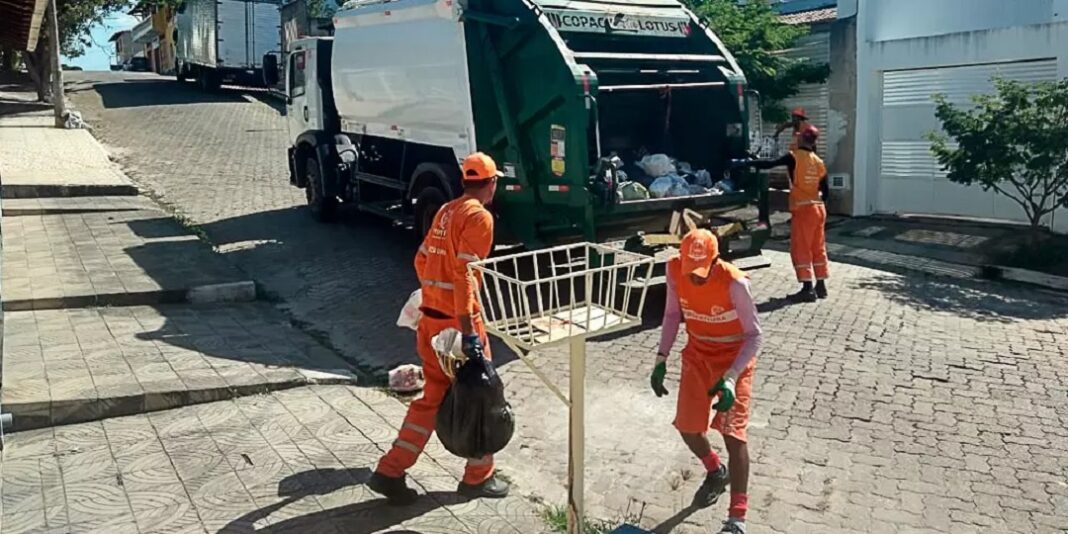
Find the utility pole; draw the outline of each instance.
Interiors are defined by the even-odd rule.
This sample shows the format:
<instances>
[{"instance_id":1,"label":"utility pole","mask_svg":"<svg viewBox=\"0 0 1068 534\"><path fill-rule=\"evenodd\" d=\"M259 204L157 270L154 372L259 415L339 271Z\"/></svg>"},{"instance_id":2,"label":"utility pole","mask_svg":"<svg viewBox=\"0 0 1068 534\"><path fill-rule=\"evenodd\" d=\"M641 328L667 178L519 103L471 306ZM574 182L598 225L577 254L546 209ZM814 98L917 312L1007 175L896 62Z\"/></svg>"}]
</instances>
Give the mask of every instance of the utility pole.
<instances>
[{"instance_id":1,"label":"utility pole","mask_svg":"<svg viewBox=\"0 0 1068 534\"><path fill-rule=\"evenodd\" d=\"M55 125L58 129L64 127L65 100L64 95L63 74L60 59L60 43L58 25L58 16L56 0L48 0L48 13L49 37L52 69L52 89Z\"/></svg>"}]
</instances>

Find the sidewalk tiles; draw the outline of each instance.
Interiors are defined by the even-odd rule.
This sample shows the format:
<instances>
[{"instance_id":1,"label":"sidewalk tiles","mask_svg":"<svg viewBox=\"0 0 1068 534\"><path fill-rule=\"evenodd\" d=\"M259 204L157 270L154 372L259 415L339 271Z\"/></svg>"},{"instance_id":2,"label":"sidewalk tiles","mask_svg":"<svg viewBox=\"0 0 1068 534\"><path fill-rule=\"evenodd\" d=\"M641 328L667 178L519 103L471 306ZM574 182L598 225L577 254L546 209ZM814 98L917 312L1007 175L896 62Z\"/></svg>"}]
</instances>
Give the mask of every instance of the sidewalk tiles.
<instances>
[{"instance_id":1,"label":"sidewalk tiles","mask_svg":"<svg viewBox=\"0 0 1068 534\"><path fill-rule=\"evenodd\" d=\"M202 286L245 281L243 274L161 209L146 206L136 211L74 213L59 215L32 215L3 218L3 263L4 309L10 311L103 305L148 304L185 301L188 290Z\"/></svg>"},{"instance_id":2,"label":"sidewalk tiles","mask_svg":"<svg viewBox=\"0 0 1068 534\"><path fill-rule=\"evenodd\" d=\"M137 195L137 189L111 162L106 152L87 130L54 129L51 112L39 112L0 116L0 194L5 198L25 198L55 196ZM40 162L49 162L46 168Z\"/></svg>"},{"instance_id":3,"label":"sidewalk tiles","mask_svg":"<svg viewBox=\"0 0 1068 534\"><path fill-rule=\"evenodd\" d=\"M317 386L96 422L12 434L3 467L3 532L9 534L48 532L169 533L264 533L367 534L378 532L537 534L547 530L535 507L516 495L500 501L462 499L455 492L463 461L448 456L435 439L409 475L409 481L422 495L412 507L391 507L363 486L376 462L394 438L405 409L401 403L373 390L346 386Z\"/></svg>"},{"instance_id":4,"label":"sidewalk tiles","mask_svg":"<svg viewBox=\"0 0 1068 534\"><path fill-rule=\"evenodd\" d=\"M356 377L342 358L291 327L278 311L263 302L205 307L172 305L7 312L5 333L4 384L1 398L5 411L12 413L16 430L81 422L219 400L316 383L356 384Z\"/></svg>"}]
</instances>

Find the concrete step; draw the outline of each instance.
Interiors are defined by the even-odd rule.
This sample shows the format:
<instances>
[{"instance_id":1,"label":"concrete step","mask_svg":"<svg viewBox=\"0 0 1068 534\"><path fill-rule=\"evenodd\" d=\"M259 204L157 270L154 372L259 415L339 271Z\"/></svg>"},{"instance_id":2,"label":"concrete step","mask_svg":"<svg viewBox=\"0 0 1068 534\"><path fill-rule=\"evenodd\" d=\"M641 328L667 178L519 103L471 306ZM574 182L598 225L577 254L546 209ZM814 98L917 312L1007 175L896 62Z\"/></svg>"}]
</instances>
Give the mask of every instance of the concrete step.
<instances>
[{"instance_id":1,"label":"concrete step","mask_svg":"<svg viewBox=\"0 0 1068 534\"><path fill-rule=\"evenodd\" d=\"M152 201L142 196L94 196L89 197L29 198L18 198L8 199L0 202L0 211L4 217L11 217L31 215L52 215L102 212L133 211L156 208Z\"/></svg>"},{"instance_id":2,"label":"concrete step","mask_svg":"<svg viewBox=\"0 0 1068 534\"><path fill-rule=\"evenodd\" d=\"M133 184L88 184L82 185L60 184L20 184L16 183L10 184L5 183L0 188L0 196L4 199L53 198L120 196L139 196L139 191Z\"/></svg>"},{"instance_id":3,"label":"concrete step","mask_svg":"<svg viewBox=\"0 0 1068 534\"><path fill-rule=\"evenodd\" d=\"M76 309L5 313L4 359L0 403L13 417L14 431L105 419L227 399L314 384L356 384L356 374L338 355L292 327L282 313L265 303L206 306L177 305Z\"/></svg>"}]
</instances>

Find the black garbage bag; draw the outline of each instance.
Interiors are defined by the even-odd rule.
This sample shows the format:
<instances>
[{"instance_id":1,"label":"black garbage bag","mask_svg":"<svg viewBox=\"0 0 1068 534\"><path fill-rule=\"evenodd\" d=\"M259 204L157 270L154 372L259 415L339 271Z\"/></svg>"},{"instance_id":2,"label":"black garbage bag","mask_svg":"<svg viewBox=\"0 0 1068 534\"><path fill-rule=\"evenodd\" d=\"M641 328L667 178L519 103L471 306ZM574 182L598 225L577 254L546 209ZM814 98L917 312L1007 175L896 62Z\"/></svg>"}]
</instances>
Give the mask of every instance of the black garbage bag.
<instances>
[{"instance_id":1,"label":"black garbage bag","mask_svg":"<svg viewBox=\"0 0 1068 534\"><path fill-rule=\"evenodd\" d=\"M514 432L514 415L509 404L505 399L503 384L491 362L483 358L475 358L467 361L457 369L454 380L439 409L436 420L436 431L444 447L452 454L465 458L478 458L499 452L508 444Z\"/></svg>"}]
</instances>

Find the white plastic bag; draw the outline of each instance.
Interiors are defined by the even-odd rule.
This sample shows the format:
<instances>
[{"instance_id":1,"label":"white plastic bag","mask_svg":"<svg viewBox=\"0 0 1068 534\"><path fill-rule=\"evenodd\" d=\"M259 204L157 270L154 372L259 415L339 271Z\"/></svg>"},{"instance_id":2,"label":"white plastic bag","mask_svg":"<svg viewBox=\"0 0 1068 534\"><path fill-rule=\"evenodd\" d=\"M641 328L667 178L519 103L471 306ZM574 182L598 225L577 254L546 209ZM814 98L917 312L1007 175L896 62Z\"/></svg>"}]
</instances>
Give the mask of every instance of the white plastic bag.
<instances>
[{"instance_id":1,"label":"white plastic bag","mask_svg":"<svg viewBox=\"0 0 1068 534\"><path fill-rule=\"evenodd\" d=\"M676 173L675 166L670 157L664 154L654 154L652 155L647 155L637 162L637 166L650 177L657 178Z\"/></svg>"},{"instance_id":2,"label":"white plastic bag","mask_svg":"<svg viewBox=\"0 0 1068 534\"><path fill-rule=\"evenodd\" d=\"M421 366L410 364L404 364L388 372L389 380L389 386L392 391L400 393L409 393L422 390L425 383L425 378Z\"/></svg>"},{"instance_id":3,"label":"white plastic bag","mask_svg":"<svg viewBox=\"0 0 1068 534\"><path fill-rule=\"evenodd\" d=\"M422 300L421 297L421 288L411 293L409 298L402 309L396 323L398 327L409 328L413 330L417 330L419 322L423 314L420 310Z\"/></svg>"}]
</instances>

